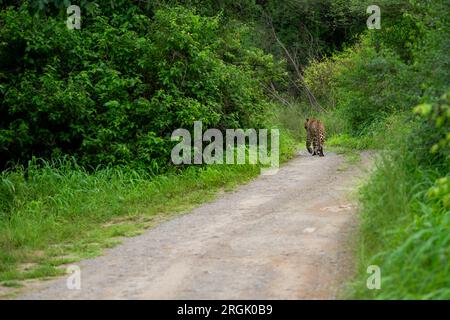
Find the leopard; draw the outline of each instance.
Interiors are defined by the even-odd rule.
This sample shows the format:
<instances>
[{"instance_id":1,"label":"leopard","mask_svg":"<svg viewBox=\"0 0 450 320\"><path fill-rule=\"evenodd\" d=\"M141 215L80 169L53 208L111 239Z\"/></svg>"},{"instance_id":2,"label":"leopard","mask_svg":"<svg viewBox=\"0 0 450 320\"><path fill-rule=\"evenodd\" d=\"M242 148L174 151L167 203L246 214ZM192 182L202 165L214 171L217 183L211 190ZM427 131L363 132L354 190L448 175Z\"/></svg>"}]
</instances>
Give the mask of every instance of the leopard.
<instances>
[{"instance_id":1,"label":"leopard","mask_svg":"<svg viewBox=\"0 0 450 320\"><path fill-rule=\"evenodd\" d=\"M313 118L307 118L304 124L304 127L307 133L306 142L306 147L309 153L313 156L318 155L323 158L324 154L323 150L325 139L325 127L321 121ZM312 143L313 148L310 147Z\"/></svg>"}]
</instances>

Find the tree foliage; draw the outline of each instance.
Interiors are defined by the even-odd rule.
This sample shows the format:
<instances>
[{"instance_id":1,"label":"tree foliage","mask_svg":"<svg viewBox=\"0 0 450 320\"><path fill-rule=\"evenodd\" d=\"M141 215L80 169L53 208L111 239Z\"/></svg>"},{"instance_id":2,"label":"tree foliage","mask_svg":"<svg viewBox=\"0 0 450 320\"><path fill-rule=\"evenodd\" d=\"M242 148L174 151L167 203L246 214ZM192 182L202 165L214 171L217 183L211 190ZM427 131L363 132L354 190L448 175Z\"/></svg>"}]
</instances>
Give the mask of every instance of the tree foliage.
<instances>
[{"instance_id":1,"label":"tree foliage","mask_svg":"<svg viewBox=\"0 0 450 320\"><path fill-rule=\"evenodd\" d=\"M206 125L220 128L239 127L258 127L263 125L268 105L260 85L283 77L282 65L261 50L244 44L242 40L247 30L241 27L223 28L221 15L209 17L200 16L193 10L178 6L157 9L149 15L138 6L122 2L117 3L113 10L102 12L98 6L91 7L82 21L81 31L66 29L64 16L45 11L40 14L29 14L34 8L25 4L0 11L0 155L2 168L9 161L26 161L33 156L48 158L68 154L77 156L82 164L93 166L106 164L137 165L157 169L167 165L171 147L170 135L173 130L180 127L191 128L194 120L201 120Z\"/></svg>"}]
</instances>

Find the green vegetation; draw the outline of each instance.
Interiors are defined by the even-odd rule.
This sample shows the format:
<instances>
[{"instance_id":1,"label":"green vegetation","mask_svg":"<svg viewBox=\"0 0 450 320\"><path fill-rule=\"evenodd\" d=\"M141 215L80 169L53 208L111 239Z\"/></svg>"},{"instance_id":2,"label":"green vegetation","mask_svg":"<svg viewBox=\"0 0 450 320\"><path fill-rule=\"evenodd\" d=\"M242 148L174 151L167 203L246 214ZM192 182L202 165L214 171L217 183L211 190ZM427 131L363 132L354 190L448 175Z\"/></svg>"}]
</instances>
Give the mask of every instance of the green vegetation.
<instances>
[{"instance_id":1,"label":"green vegetation","mask_svg":"<svg viewBox=\"0 0 450 320\"><path fill-rule=\"evenodd\" d=\"M450 136L450 113L448 95L448 82L450 59L448 55L450 24L447 14L449 7L444 1L423 2L417 1L405 1L398 14L385 19L381 30L371 30L361 34L356 44L321 61L312 63L305 73L306 79L320 100L334 108L331 112L335 123L340 123L344 134L330 138L328 144L345 151L368 148L380 149L375 171L361 191L361 223L358 249L358 274L356 280L350 284L347 295L352 298L401 299L450 299L450 244L449 229L450 209L449 205L450 191L449 183L450 161L448 144ZM368 275L366 271L369 265L378 265L381 269L381 290L368 290L366 286ZM414 111L422 117L414 116Z\"/></svg>"},{"instance_id":2,"label":"green vegetation","mask_svg":"<svg viewBox=\"0 0 450 320\"><path fill-rule=\"evenodd\" d=\"M358 273L346 292L350 298L403 299L450 298L450 175L450 113L449 109L450 27L448 1L380 0L382 29L366 30L367 0L207 1L81 1L82 25L81 30L70 30L65 26L67 1L45 0L25 1L0 1L0 170L0 279L4 286L18 287L17 280L55 275L62 272L57 266L99 253L102 248L113 246L124 236L133 235L177 213L209 200L219 191L247 181L259 173L259 166L174 166L170 161L172 130L179 128L193 129L193 122L201 120L204 128L279 128L281 132L281 159L287 160L305 138L304 119L312 116L324 121L327 132L326 150L345 154L349 164L358 162L360 150L376 149L378 154L375 171L360 191L361 223L357 248ZM382 290L367 290L367 266L379 265L382 273Z\"/></svg>"},{"instance_id":3,"label":"green vegetation","mask_svg":"<svg viewBox=\"0 0 450 320\"><path fill-rule=\"evenodd\" d=\"M450 295L449 284L450 239L448 233L450 214L449 198L450 194L449 182L450 162L447 143L443 148L447 148L446 154L442 159L428 148L411 148L411 143L423 124L419 119L417 123L407 123L390 132L397 141L396 145L391 145L386 153L382 154L374 174L361 191L362 214L361 221L361 242L359 250L361 278L353 284L354 296L361 298L399 299L448 299ZM382 274L382 290L370 291L364 288L366 277L365 270L369 264L380 265ZM442 135L442 139L448 139L449 115L449 104L447 100L445 105L436 106L435 110L447 118L439 126L446 126L447 134ZM427 130L428 134L438 132L439 128L431 132Z\"/></svg>"},{"instance_id":4,"label":"green vegetation","mask_svg":"<svg viewBox=\"0 0 450 320\"><path fill-rule=\"evenodd\" d=\"M382 17L382 29L361 31L353 42L325 57L310 60L303 74L306 83L323 108L324 112L308 109L307 101L299 101L299 111L289 107L285 115L287 127L292 127L295 115L316 117L324 120L328 138L326 145L328 149L346 155L349 164L359 161L358 150L371 149L379 150L375 171L360 191L360 230L357 249L358 271L355 280L350 283L346 294L348 298L405 299L450 299L450 238L448 233L450 214L450 156L449 147L450 131L448 98L449 94L450 58L447 51L450 47L450 21L447 13L450 7L445 1L412 1L379 1ZM368 265L378 265L381 269L381 290L369 290L366 285ZM373 3L365 1L354 0L349 2L348 10L352 12Z\"/></svg>"},{"instance_id":5,"label":"green vegetation","mask_svg":"<svg viewBox=\"0 0 450 320\"><path fill-rule=\"evenodd\" d=\"M205 128L257 128L263 126L268 107L259 82L276 81L278 67L271 56L249 46L244 47L241 38L244 31L238 28L223 28L221 16L203 17L183 7L174 7L156 10L152 18L145 15L135 6L130 5L122 15L103 15L100 9L87 11L82 30L69 30L61 16L33 16L26 14L27 5L18 9L10 7L0 13L2 24L0 38L3 44L0 48L2 88L0 159L26 163L32 155L47 158L67 154L74 155L81 165L95 167L99 165L125 165L149 168L156 173L162 172L170 162L170 151L174 144L169 137L176 128L192 128L193 120L202 121Z\"/></svg>"},{"instance_id":6,"label":"green vegetation","mask_svg":"<svg viewBox=\"0 0 450 320\"><path fill-rule=\"evenodd\" d=\"M193 121L203 121L203 128L261 128L274 127L274 105L264 93L264 86L282 81L286 74L283 61L249 43L252 29L217 11L200 16L196 7L155 3L151 6L122 1L81 3L83 18L80 31L66 28L66 1L0 1L0 165L2 169L0 187L0 281L50 276L62 273L56 266L99 253L101 249L117 244L117 237L132 235L178 212L183 212L211 198L219 191L247 181L259 173L260 167L256 165L175 167L170 161L170 151L175 144L170 138L172 131L178 128L193 130ZM281 160L289 158L295 149L295 142L288 131L281 127Z\"/></svg>"}]
</instances>

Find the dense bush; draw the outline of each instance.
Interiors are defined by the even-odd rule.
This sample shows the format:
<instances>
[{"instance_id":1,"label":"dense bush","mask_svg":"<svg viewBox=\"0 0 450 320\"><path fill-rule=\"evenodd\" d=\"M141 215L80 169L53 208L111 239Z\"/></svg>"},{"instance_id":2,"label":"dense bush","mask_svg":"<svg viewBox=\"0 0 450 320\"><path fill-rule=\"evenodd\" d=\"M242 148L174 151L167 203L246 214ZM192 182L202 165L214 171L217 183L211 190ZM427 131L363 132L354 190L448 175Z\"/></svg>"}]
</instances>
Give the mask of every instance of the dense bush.
<instances>
[{"instance_id":1,"label":"dense bush","mask_svg":"<svg viewBox=\"0 0 450 320\"><path fill-rule=\"evenodd\" d=\"M29 8L25 5L18 8L10 7L0 12L0 79L0 144L1 168L8 161L25 161L34 156L48 158L65 154L76 155L81 164L95 166L102 164L129 164L149 167L156 170L167 165L171 147L170 133L181 126L191 128L194 120L202 120L206 127L259 127L263 125L267 104L259 84L282 76L282 68L272 58L261 51L242 44L241 39L242 28L222 28L220 16L202 17L182 7L175 7L157 10L152 16L142 14L136 6L125 7L123 16L116 12L104 16L95 7L83 22L81 30L69 30L61 16L27 14ZM232 44L224 40L234 38ZM126 16L132 8L132 14Z\"/></svg>"},{"instance_id":2,"label":"dense bush","mask_svg":"<svg viewBox=\"0 0 450 320\"><path fill-rule=\"evenodd\" d=\"M172 144L169 137L174 128L191 127L193 120L202 120L206 127L262 127L266 118L267 103L263 90L269 87L286 88L286 65L257 47L273 52L279 57L284 55L273 37L267 16L271 16L275 31L291 52L304 64L311 56L321 56L339 47L364 25L358 24L353 28L353 15L359 22L361 14L355 15L344 2L313 1L261 2L251 0L231 1L185 1L180 7L176 1L166 0L144 2L120 0L101 2L87 0L79 2L82 12L82 30L68 30L65 25L67 1L0 1L0 169L17 162L24 163L33 156L49 159L67 154L76 156L81 164L91 166L110 164L144 166L156 171L168 164L168 157ZM295 22L302 18L301 26Z\"/></svg>"},{"instance_id":3,"label":"dense bush","mask_svg":"<svg viewBox=\"0 0 450 320\"><path fill-rule=\"evenodd\" d=\"M385 117L393 112L406 110L418 102L420 91L417 84L406 66L393 54L389 52L380 55L368 44L363 44L359 47L355 47L353 51L338 58L343 59L337 67L334 81L337 89L335 91L338 108L344 118L348 120L354 133L362 133L374 122Z\"/></svg>"}]
</instances>

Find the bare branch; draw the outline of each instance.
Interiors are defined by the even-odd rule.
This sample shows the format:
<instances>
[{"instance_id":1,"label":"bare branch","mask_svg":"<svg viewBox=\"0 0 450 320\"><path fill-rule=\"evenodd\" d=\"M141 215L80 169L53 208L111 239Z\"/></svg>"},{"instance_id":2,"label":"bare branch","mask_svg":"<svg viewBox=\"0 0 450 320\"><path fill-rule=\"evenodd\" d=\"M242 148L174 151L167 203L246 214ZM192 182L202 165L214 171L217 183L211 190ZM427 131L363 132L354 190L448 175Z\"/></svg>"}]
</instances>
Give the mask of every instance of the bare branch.
<instances>
[{"instance_id":1,"label":"bare branch","mask_svg":"<svg viewBox=\"0 0 450 320\"><path fill-rule=\"evenodd\" d=\"M304 90L305 91L311 106L320 112L326 112L326 110L321 106L317 100L314 95L306 84L303 76L299 66L297 62L286 47L278 37L274 28L271 17L264 12L265 17L266 17L274 38L280 47L281 47L294 69L297 77ZM302 91L296 83L295 81L292 81L296 88Z\"/></svg>"}]
</instances>

